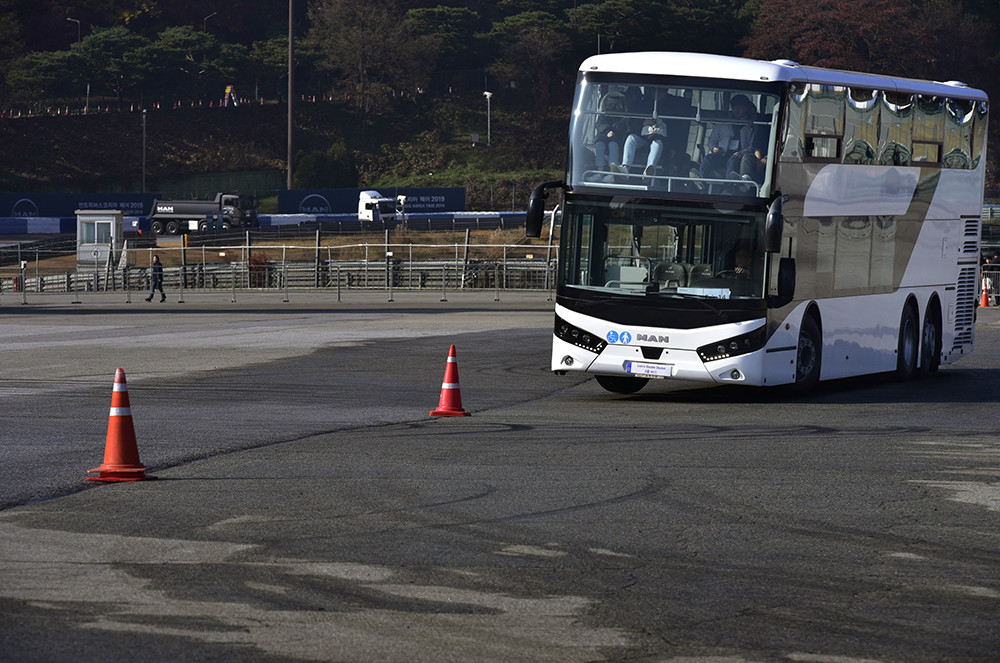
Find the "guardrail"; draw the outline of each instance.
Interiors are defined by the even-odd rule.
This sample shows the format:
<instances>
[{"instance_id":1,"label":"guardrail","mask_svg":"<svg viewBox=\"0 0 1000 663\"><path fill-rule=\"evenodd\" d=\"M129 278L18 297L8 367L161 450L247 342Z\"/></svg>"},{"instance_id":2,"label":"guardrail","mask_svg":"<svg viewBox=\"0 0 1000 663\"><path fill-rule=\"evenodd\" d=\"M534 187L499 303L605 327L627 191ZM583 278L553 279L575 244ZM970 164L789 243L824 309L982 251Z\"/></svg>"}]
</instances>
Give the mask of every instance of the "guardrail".
<instances>
[{"instance_id":1,"label":"guardrail","mask_svg":"<svg viewBox=\"0 0 1000 663\"><path fill-rule=\"evenodd\" d=\"M47 265L40 257L31 263L0 268L0 295L19 295L23 302L32 293L72 293L76 296L100 292L144 293L149 291L152 254L161 256L165 291L241 291L338 290L430 290L443 292L469 289L492 290L554 290L557 253L555 247L520 245L363 245L332 247L264 246L134 249L116 258L115 265Z\"/></svg>"}]
</instances>

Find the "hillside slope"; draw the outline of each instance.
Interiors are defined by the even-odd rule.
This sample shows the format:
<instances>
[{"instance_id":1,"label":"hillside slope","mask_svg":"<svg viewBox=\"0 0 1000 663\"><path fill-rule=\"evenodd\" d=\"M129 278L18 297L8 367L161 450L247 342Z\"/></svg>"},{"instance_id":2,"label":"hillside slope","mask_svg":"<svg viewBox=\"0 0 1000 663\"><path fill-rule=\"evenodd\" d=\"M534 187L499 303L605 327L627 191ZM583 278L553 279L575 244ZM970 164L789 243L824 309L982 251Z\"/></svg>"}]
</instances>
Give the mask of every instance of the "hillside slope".
<instances>
[{"instance_id":1,"label":"hillside slope","mask_svg":"<svg viewBox=\"0 0 1000 663\"><path fill-rule=\"evenodd\" d=\"M329 102L296 105L294 143L296 155L325 150L338 141L344 141L354 155L361 186L464 186L470 188L470 205L489 203L484 197L497 187L515 186L522 190L544 177L559 176L565 156L565 110L538 119L496 112L492 118L492 147L473 146L471 138L478 124L485 143L485 113L459 99L433 106L409 108L391 122L376 123L364 132L357 131L354 118ZM85 115L42 116L0 120L0 189L11 191L137 191L141 190L143 151L143 113L137 112L98 112ZM287 119L285 106L272 104L234 108L191 108L147 111L145 135L147 190L155 189L156 180L235 171L285 171Z\"/></svg>"}]
</instances>

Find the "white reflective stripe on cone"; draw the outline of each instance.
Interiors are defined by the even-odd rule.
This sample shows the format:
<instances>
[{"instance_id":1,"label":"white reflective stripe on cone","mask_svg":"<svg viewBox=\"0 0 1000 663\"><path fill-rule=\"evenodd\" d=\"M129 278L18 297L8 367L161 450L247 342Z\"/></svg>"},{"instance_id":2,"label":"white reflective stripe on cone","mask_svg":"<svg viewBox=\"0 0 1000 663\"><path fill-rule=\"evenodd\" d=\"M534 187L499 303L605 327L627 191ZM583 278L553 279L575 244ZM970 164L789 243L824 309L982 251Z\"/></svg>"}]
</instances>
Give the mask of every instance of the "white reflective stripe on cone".
<instances>
[{"instance_id":1,"label":"white reflective stripe on cone","mask_svg":"<svg viewBox=\"0 0 1000 663\"><path fill-rule=\"evenodd\" d=\"M130 407L111 407L110 410L110 416L131 416Z\"/></svg>"}]
</instances>

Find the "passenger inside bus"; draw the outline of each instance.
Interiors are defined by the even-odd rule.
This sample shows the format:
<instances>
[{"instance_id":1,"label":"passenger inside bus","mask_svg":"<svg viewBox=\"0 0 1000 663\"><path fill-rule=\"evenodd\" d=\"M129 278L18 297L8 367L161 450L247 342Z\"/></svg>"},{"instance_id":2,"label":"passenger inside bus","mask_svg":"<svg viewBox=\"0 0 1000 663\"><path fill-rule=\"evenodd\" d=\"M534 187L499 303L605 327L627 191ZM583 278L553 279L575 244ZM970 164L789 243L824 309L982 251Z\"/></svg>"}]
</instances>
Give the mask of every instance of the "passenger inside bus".
<instances>
[{"instance_id":1,"label":"passenger inside bus","mask_svg":"<svg viewBox=\"0 0 1000 663\"><path fill-rule=\"evenodd\" d=\"M595 126L594 150L595 154L595 168L598 172L607 170L610 164L618 164L620 157L623 137L627 132L626 103L625 96L615 88L604 94L599 103L597 120ZM602 177L597 175L591 178L595 181ZM612 181L605 178L603 181Z\"/></svg>"},{"instance_id":2,"label":"passenger inside bus","mask_svg":"<svg viewBox=\"0 0 1000 663\"><path fill-rule=\"evenodd\" d=\"M730 102L730 116L732 121L717 123L713 129L707 144L707 152L702 162L698 175L703 178L716 179L744 179L762 182L764 167L766 163L766 135L762 140L754 123L755 111L753 104L746 95L736 94Z\"/></svg>"}]
</instances>

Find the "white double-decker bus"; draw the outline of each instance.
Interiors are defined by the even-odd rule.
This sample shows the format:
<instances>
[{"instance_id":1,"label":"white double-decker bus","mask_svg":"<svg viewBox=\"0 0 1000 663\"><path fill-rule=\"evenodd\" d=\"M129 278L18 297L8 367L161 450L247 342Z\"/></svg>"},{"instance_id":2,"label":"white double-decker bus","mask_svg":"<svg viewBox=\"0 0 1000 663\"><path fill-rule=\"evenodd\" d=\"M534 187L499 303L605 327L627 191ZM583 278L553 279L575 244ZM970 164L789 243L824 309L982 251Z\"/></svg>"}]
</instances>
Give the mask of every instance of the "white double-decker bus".
<instances>
[{"instance_id":1,"label":"white double-decker bus","mask_svg":"<svg viewBox=\"0 0 1000 663\"><path fill-rule=\"evenodd\" d=\"M529 237L540 234L547 189L564 188L552 371L594 373L604 389L632 394L653 377L725 384L814 386L817 381L894 371L902 380L958 359L972 350L977 291L980 225L986 159L987 95L958 82L933 82L807 67L788 61L768 62L690 53L629 53L594 56L581 64L571 117L566 181L541 183L530 198L527 225Z\"/></svg>"}]
</instances>

